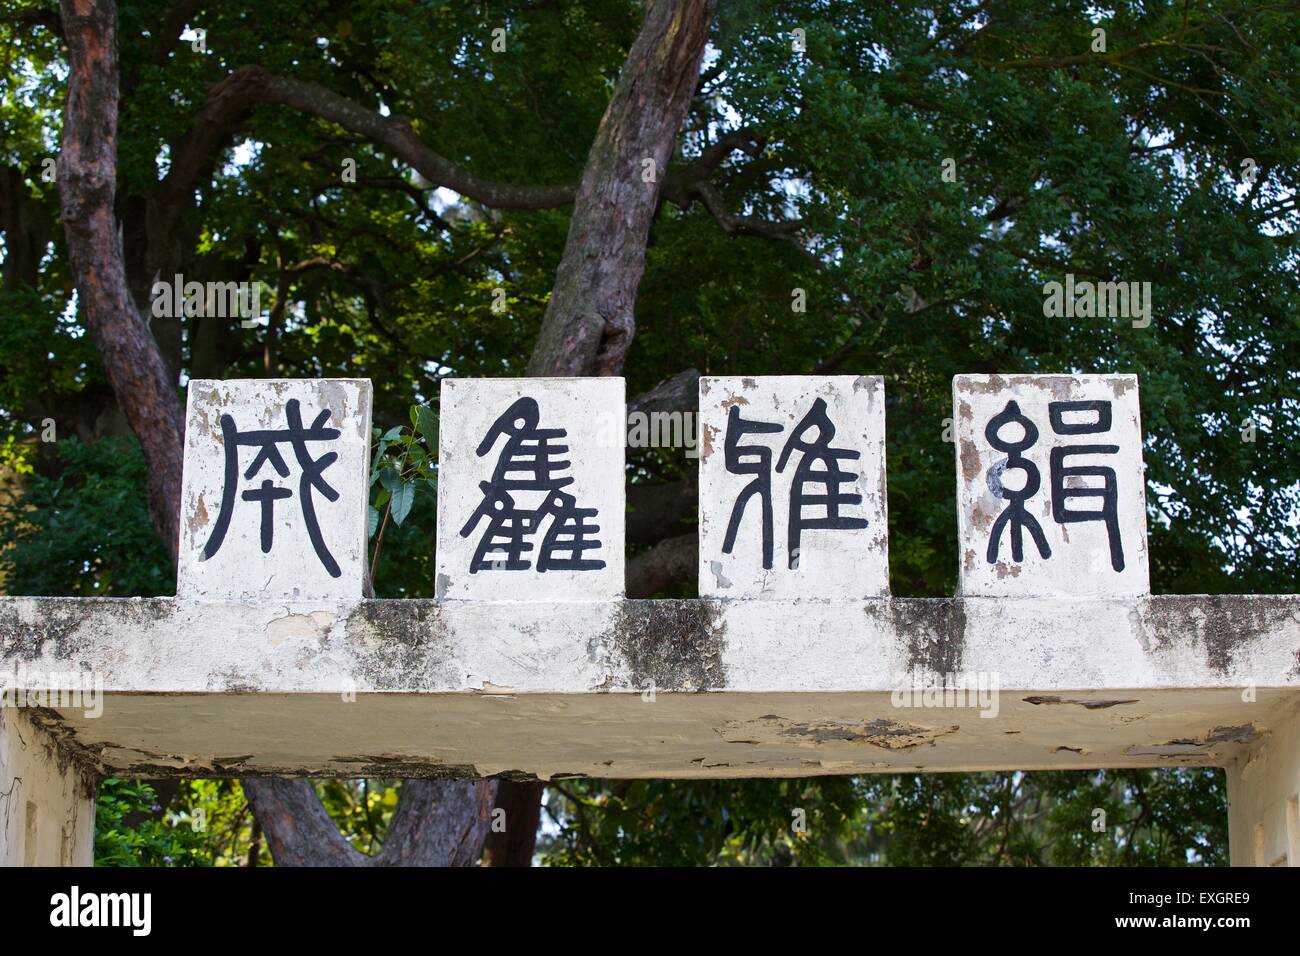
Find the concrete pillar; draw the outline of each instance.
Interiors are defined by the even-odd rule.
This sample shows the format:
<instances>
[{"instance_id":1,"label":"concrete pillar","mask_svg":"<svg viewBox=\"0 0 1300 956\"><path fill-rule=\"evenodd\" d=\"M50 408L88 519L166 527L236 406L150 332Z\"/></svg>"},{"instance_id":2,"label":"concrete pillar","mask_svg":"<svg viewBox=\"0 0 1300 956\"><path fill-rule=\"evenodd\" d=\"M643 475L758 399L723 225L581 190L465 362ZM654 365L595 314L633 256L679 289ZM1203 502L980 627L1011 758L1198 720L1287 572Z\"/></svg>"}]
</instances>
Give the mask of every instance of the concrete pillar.
<instances>
[{"instance_id":1,"label":"concrete pillar","mask_svg":"<svg viewBox=\"0 0 1300 956\"><path fill-rule=\"evenodd\" d=\"M36 725L25 710L0 706L0 866L92 866L96 782L86 776L60 752L53 738Z\"/></svg>"},{"instance_id":2,"label":"concrete pillar","mask_svg":"<svg viewBox=\"0 0 1300 956\"><path fill-rule=\"evenodd\" d=\"M1232 866L1300 866L1300 705L1274 724L1265 738L1227 768L1230 839L1230 858Z\"/></svg>"}]
</instances>

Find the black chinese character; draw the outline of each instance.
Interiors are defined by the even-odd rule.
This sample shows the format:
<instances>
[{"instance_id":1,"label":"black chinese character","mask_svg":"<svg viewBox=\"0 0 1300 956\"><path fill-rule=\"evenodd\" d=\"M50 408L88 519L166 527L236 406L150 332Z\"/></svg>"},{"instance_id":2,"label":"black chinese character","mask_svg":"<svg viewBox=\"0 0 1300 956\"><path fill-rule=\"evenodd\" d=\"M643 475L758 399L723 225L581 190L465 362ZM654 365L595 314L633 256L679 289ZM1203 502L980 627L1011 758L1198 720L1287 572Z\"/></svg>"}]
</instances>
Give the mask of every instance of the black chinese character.
<instances>
[{"instance_id":1,"label":"black chinese character","mask_svg":"<svg viewBox=\"0 0 1300 956\"><path fill-rule=\"evenodd\" d=\"M1103 520L1107 529L1112 569L1118 573L1125 567L1118 520L1117 476L1114 469L1106 466L1065 466L1066 457L1096 454L1116 454L1119 449L1117 445L1075 445L1053 448L1050 453L1052 519L1061 524ZM1112 418L1111 403L1106 401L1049 402L1049 415L1053 432L1063 435L1094 434L1110 431ZM1070 498L1101 498L1101 510L1070 510L1065 506ZM1102 487L1066 487L1067 478L1102 478ZM1065 413L1096 413L1096 421L1066 423L1064 419Z\"/></svg>"},{"instance_id":2,"label":"black chinese character","mask_svg":"<svg viewBox=\"0 0 1300 956\"><path fill-rule=\"evenodd\" d=\"M223 437L225 459L222 499L217 520L203 551L203 560L213 557L221 548L231 520L239 477L239 446L255 446L260 449L243 475L245 480L254 478L268 461L281 478L289 477L289 469L277 446L283 443L290 443L301 472L299 483L299 502L310 540L318 558L332 577L341 577L341 570L325 545L319 526L312 497L313 488L333 503L340 494L324 480L322 474L339 456L333 451L315 459L311 458L306 446L307 441L328 441L338 439L341 433L338 429L324 427L332 413L327 408L317 416L310 428L303 428L299 401L291 398L285 406L288 428L240 432L230 414L223 414L220 419ZM260 542L262 553L269 553L273 544L274 501L292 497L290 489L276 486L271 479L263 479L258 489L243 491L242 500L260 502Z\"/></svg>"},{"instance_id":3,"label":"black chinese character","mask_svg":"<svg viewBox=\"0 0 1300 956\"><path fill-rule=\"evenodd\" d=\"M747 420L741 417L738 406L733 404L729 409L727 431L724 443L724 458L726 470L735 475L752 475L753 479L740 493L735 501L724 540L723 553L731 554L745 508L750 498L756 494L760 496L763 567L770 570L773 565L773 546L771 484L771 449L761 444L741 445L741 439L747 434L779 433L782 429L779 424Z\"/></svg>"},{"instance_id":4,"label":"black chinese character","mask_svg":"<svg viewBox=\"0 0 1300 956\"><path fill-rule=\"evenodd\" d=\"M471 574L481 570L527 570L531 564L524 556L535 546L524 538L533 535L546 517L552 519L536 561L536 570L595 570L605 567L605 561L582 556L584 552L601 548L600 540L592 538L601 528L590 520L597 516L597 509L578 508L576 498L562 489L573 483L574 477L561 475L572 463L560 457L569 451L569 446L550 442L567 437L564 429L539 429L540 412L536 399L521 397L496 419L477 448L478 457L486 456L502 436L506 437L490 480L480 482L483 500L460 531L461 537L469 537L485 517L488 522L469 565ZM528 497L537 500L536 508L520 507Z\"/></svg>"},{"instance_id":5,"label":"black chinese character","mask_svg":"<svg viewBox=\"0 0 1300 956\"><path fill-rule=\"evenodd\" d=\"M987 485L993 494L1009 503L993 525L986 553L987 562L993 565L997 561L1003 529L1009 525L1013 560L1020 563L1023 559L1022 529L1027 528L1036 543L1043 559L1052 555L1039 522L1025 509L1025 501L1038 492L1041 482L1039 471L1032 461L1020 454L1037 442L1038 430L1031 420L1022 414L1017 402L1009 400L1003 411L989 421L985 430L985 438L993 448L1009 455L1006 459L990 468L986 476ZM1006 468L1017 468L1025 473L1024 486L1018 490L1006 488L1003 479ZM999 433L1006 425L1020 425L1024 434L1017 440L1002 439Z\"/></svg>"},{"instance_id":6,"label":"black chinese character","mask_svg":"<svg viewBox=\"0 0 1300 956\"><path fill-rule=\"evenodd\" d=\"M826 413L826 402L819 397L800 423L796 426L785 446L777 464L777 472L783 472L792 451L799 450L802 454L793 476L790 497L787 540L788 568L797 568L802 529L847 530L865 528L868 524L867 519L842 516L838 511L842 505L860 505L862 494L841 492L842 485L856 480L858 474L842 470L838 461L860 459L860 451L842 448L832 448L830 444L836 429ZM824 509L820 515L805 517L804 506ZM810 494L804 491L805 484L821 486L821 490ZM815 429L816 437L810 441L803 436Z\"/></svg>"},{"instance_id":7,"label":"black chinese character","mask_svg":"<svg viewBox=\"0 0 1300 956\"><path fill-rule=\"evenodd\" d=\"M856 480L857 474L840 469L838 461L860 459L859 451L829 446L836 430L827 413L825 399L817 398L804 418L794 428L781 453L776 470L783 473L793 451L801 452L793 473L787 515L787 567L797 569L802 531L806 529L850 530L868 527L867 519L842 516L840 506L861 504L862 495L841 492L841 485ZM773 568L773 543L771 489L771 449L761 444L741 444L741 439L748 434L778 433L783 429L779 424L743 419L736 404L729 408L727 432L724 445L726 471L738 475L752 475L753 479L741 490L734 504L723 545L723 553L731 554L747 502L756 494L760 498L763 569ZM804 489L809 484L821 487L810 493ZM804 508L823 509L808 516Z\"/></svg>"}]
</instances>

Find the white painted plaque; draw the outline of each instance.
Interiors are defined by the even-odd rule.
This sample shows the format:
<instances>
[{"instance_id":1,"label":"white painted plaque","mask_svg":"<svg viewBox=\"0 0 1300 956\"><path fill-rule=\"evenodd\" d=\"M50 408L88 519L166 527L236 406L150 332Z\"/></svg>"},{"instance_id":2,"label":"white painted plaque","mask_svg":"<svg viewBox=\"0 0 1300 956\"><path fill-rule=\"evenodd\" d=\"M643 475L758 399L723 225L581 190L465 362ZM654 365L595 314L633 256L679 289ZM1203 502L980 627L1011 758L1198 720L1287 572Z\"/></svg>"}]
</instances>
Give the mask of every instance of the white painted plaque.
<instances>
[{"instance_id":1,"label":"white painted plaque","mask_svg":"<svg viewBox=\"0 0 1300 956\"><path fill-rule=\"evenodd\" d=\"M276 598L310 601L362 598L367 569L366 522L372 385L364 379L324 379L320 380L192 380L188 390L177 589L180 596L200 600L225 601Z\"/></svg>"},{"instance_id":2,"label":"white painted plaque","mask_svg":"<svg viewBox=\"0 0 1300 956\"><path fill-rule=\"evenodd\" d=\"M619 599L624 593L624 492L625 384L622 378L444 379L441 388L436 592L437 598L503 601L594 601Z\"/></svg>"},{"instance_id":3,"label":"white painted plaque","mask_svg":"<svg viewBox=\"0 0 1300 956\"><path fill-rule=\"evenodd\" d=\"M888 595L888 551L884 395L883 379L878 376L770 376L700 378L699 593L706 597L853 600Z\"/></svg>"},{"instance_id":4,"label":"white painted plaque","mask_svg":"<svg viewBox=\"0 0 1300 956\"><path fill-rule=\"evenodd\" d=\"M965 596L1127 597L1149 594L1143 459L1137 377L1132 375L959 375L953 381L960 553L960 593Z\"/></svg>"}]
</instances>

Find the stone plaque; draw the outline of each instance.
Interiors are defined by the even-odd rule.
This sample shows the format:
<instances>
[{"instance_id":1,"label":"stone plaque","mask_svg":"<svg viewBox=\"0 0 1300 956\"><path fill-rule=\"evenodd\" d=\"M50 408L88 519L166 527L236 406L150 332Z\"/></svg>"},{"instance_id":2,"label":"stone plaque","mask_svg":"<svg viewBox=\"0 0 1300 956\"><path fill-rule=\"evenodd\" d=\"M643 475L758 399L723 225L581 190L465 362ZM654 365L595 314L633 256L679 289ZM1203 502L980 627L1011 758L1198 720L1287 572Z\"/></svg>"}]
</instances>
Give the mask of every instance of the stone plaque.
<instances>
[{"instance_id":1,"label":"stone plaque","mask_svg":"<svg viewBox=\"0 0 1300 956\"><path fill-rule=\"evenodd\" d=\"M315 380L192 380L188 392L178 567L178 596L200 600L228 601L275 598L293 601L360 599L367 574L366 524L371 405L371 382L357 379Z\"/></svg>"},{"instance_id":2,"label":"stone plaque","mask_svg":"<svg viewBox=\"0 0 1300 956\"><path fill-rule=\"evenodd\" d=\"M623 378L443 380L441 387L438 534L436 593L440 600L470 599L500 601L594 601L618 599L624 594L624 481L625 384Z\"/></svg>"},{"instance_id":3,"label":"stone plaque","mask_svg":"<svg viewBox=\"0 0 1300 956\"><path fill-rule=\"evenodd\" d=\"M699 588L701 596L724 598L810 598L852 600L888 595L888 549L883 380L877 376L769 376L702 378L700 384Z\"/></svg>"},{"instance_id":4,"label":"stone plaque","mask_svg":"<svg viewBox=\"0 0 1300 956\"><path fill-rule=\"evenodd\" d=\"M960 594L968 596L1130 597L1149 593L1142 444L1137 379L1132 375L963 375L953 378L960 555Z\"/></svg>"}]
</instances>

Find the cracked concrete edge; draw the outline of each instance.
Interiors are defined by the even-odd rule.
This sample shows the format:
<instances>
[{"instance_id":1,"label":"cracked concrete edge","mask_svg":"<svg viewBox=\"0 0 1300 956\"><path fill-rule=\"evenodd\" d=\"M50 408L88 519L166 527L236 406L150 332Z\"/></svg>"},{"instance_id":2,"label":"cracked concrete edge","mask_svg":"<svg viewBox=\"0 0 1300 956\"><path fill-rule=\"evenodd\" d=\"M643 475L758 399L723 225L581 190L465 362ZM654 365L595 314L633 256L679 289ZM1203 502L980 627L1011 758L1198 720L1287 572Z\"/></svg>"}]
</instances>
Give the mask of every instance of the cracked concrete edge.
<instances>
[{"instance_id":1,"label":"cracked concrete edge","mask_svg":"<svg viewBox=\"0 0 1300 956\"><path fill-rule=\"evenodd\" d=\"M169 599L0 598L0 688L19 682L35 688L55 672L79 671L101 676L105 691L143 693L381 692L390 693L544 693L873 690L961 672L999 674L1001 686L1040 692L1106 687L1300 686L1300 596L1259 596L1173 596L1120 600L996 599L992 598L888 599L852 602L683 600L594 602L585 604L360 600L341 604L206 604Z\"/></svg>"}]
</instances>

